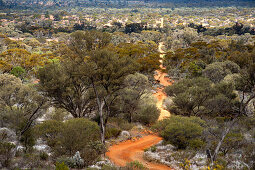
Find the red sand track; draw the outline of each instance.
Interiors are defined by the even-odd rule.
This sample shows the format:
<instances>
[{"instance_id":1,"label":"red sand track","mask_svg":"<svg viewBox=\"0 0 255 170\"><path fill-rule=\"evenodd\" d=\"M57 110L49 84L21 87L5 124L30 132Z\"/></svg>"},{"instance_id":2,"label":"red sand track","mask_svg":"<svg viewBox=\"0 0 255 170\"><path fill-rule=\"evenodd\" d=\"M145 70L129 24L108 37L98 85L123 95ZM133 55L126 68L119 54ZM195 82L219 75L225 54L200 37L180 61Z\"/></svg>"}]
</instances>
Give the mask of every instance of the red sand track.
<instances>
[{"instance_id":1,"label":"red sand track","mask_svg":"<svg viewBox=\"0 0 255 170\"><path fill-rule=\"evenodd\" d=\"M158 142L162 140L161 138L155 135L147 135L149 136L145 136L138 140L133 142L134 141L129 140L125 142L123 142L117 145L113 145L106 154L110 159L112 162L119 166L124 166L129 162L134 161L136 160L140 162L151 170L168 170L172 169L165 165L159 164L153 162L149 162L143 159L143 155L144 149L148 148L153 145L158 143Z\"/></svg>"},{"instance_id":2,"label":"red sand track","mask_svg":"<svg viewBox=\"0 0 255 170\"><path fill-rule=\"evenodd\" d=\"M172 169L165 165L152 162L149 162L144 159L143 156L144 149L148 148L156 144L162 140L163 139L158 136L154 135L148 135L143 137L138 140L134 141L129 140L121 143L120 144L111 146L106 154L109 159L115 164L119 166L124 166L129 162L137 160L151 170L168 170ZM163 108L163 101L166 97L166 95L163 91L163 88L159 88L155 94L154 94L157 99L158 99L157 106L160 110L160 115L159 120L170 116L169 112ZM154 78L159 81L161 85L165 86L170 85L169 78L165 77L168 74L157 71L157 73ZM163 53L162 48L161 50L162 44L161 42L159 45L159 52ZM163 59L164 54L162 54L159 56ZM160 68L163 68L162 64Z\"/></svg>"},{"instance_id":3,"label":"red sand track","mask_svg":"<svg viewBox=\"0 0 255 170\"><path fill-rule=\"evenodd\" d=\"M161 114L160 112L159 120L161 120L165 118L170 117L170 113L163 107L163 102L166 97L167 97L163 90L165 89L163 88L158 88L156 93L153 95L158 99L157 106L160 110ZM167 73L164 73L158 70L155 72L158 73L154 76L155 80L158 80L161 85L166 86L170 85L172 84L168 81L171 80L167 77ZM161 43L160 42L159 47L160 57L163 58L164 56L162 48L163 44ZM164 69L163 65L161 64L160 68ZM162 63L162 59L160 62Z\"/></svg>"}]
</instances>

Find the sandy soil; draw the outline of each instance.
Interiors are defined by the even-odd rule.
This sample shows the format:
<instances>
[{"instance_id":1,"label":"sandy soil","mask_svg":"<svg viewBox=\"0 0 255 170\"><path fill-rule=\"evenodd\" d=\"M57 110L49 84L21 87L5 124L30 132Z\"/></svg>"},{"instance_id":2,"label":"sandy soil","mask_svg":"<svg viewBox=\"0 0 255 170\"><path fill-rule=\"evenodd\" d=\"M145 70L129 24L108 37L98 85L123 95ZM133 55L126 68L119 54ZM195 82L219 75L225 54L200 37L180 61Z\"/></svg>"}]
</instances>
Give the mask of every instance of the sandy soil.
<instances>
[{"instance_id":1,"label":"sandy soil","mask_svg":"<svg viewBox=\"0 0 255 170\"><path fill-rule=\"evenodd\" d=\"M159 164L153 162L149 162L145 160L144 161L143 155L144 149L148 148L156 144L163 139L158 136L154 135L149 135L143 137L138 140L134 141L129 140L121 143L117 145L114 145L109 148L109 152L106 153L107 157L115 164L119 166L124 166L129 162L134 161L136 160L140 162L151 170L168 170L172 169L165 165Z\"/></svg>"},{"instance_id":2,"label":"sandy soil","mask_svg":"<svg viewBox=\"0 0 255 170\"><path fill-rule=\"evenodd\" d=\"M165 165L159 164L153 162L149 162L144 159L143 156L144 149L148 148L156 144L163 139L158 136L154 135L148 135L143 137L138 140L134 141L129 140L116 145L111 146L106 154L107 157L115 164L119 166L124 166L129 162L137 160L151 170L169 170L172 169ZM157 106L160 110L160 115L159 120L163 119L170 116L170 113L166 110L164 109L163 104L164 99L168 96L163 92L164 88L158 88L156 93L154 94L157 99L158 99ZM160 71L157 71L157 73L154 78L159 81L160 85L167 86L172 84L169 82L169 78L166 77L167 74ZM163 44L161 42L159 45L159 52L161 53L160 57L163 58L164 56L162 49ZM163 68L162 64L160 68Z\"/></svg>"},{"instance_id":3,"label":"sandy soil","mask_svg":"<svg viewBox=\"0 0 255 170\"><path fill-rule=\"evenodd\" d=\"M157 106L160 110L160 113L159 120L161 120L165 118L170 117L170 113L164 108L163 103L164 99L167 97L165 93L164 92L164 88L158 88L156 93L153 95L158 99ZM170 85L172 84L168 81L171 80L167 77L167 74L162 72L158 70L155 72L158 73L154 76L155 80L158 80L161 85L166 86ZM159 46L160 57L163 58L164 56L164 51L162 49L163 43L160 43ZM164 69L163 65L161 64L160 68ZM160 62L162 63L162 59Z\"/></svg>"}]
</instances>

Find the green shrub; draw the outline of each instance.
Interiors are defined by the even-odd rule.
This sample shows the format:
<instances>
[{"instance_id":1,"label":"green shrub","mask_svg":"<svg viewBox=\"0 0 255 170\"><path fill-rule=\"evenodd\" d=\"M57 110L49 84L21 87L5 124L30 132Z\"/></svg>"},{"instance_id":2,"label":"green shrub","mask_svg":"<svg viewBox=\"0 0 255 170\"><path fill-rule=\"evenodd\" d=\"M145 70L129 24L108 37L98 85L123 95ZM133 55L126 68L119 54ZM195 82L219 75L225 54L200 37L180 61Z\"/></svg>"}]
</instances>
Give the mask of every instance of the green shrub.
<instances>
[{"instance_id":1,"label":"green shrub","mask_svg":"<svg viewBox=\"0 0 255 170\"><path fill-rule=\"evenodd\" d=\"M102 166L102 170L117 170L117 168L109 165L105 165L105 164Z\"/></svg>"},{"instance_id":2,"label":"green shrub","mask_svg":"<svg viewBox=\"0 0 255 170\"><path fill-rule=\"evenodd\" d=\"M138 113L134 115L134 121L139 122L145 125L148 125L156 122L157 121L160 114L160 112L158 108L157 109L156 105L143 105L145 106L141 106L141 108L136 112Z\"/></svg>"},{"instance_id":3,"label":"green shrub","mask_svg":"<svg viewBox=\"0 0 255 170\"><path fill-rule=\"evenodd\" d=\"M85 163L84 165L87 166L93 163L106 149L96 142L100 140L100 131L99 127L96 123L84 118L74 118L76 119L71 119L64 122L53 120L48 120L37 126L39 137L46 139L47 143L53 151L56 157L63 155L67 155L69 157L73 156L78 150L81 154L81 158L84 159Z\"/></svg>"},{"instance_id":4,"label":"green shrub","mask_svg":"<svg viewBox=\"0 0 255 170\"><path fill-rule=\"evenodd\" d=\"M157 149L156 146L152 146L149 148L144 149L144 152L151 151L152 152L156 152Z\"/></svg>"},{"instance_id":5,"label":"green shrub","mask_svg":"<svg viewBox=\"0 0 255 170\"><path fill-rule=\"evenodd\" d=\"M165 130L166 126L168 125L170 120L168 119L164 119L157 122L157 123L152 126L152 129L155 133L156 132L160 133L161 132L164 130Z\"/></svg>"},{"instance_id":6,"label":"green shrub","mask_svg":"<svg viewBox=\"0 0 255 170\"><path fill-rule=\"evenodd\" d=\"M0 163L3 167L7 167L9 166L13 156L12 157L13 153L13 149L15 148L15 145L11 143L5 142L0 142Z\"/></svg>"},{"instance_id":7,"label":"green shrub","mask_svg":"<svg viewBox=\"0 0 255 170\"><path fill-rule=\"evenodd\" d=\"M31 128L27 130L21 137L20 141L23 145L25 148L25 152L29 151L27 150L32 150L34 145L35 145L36 140L35 139L35 135L33 129L31 129Z\"/></svg>"},{"instance_id":8,"label":"green shrub","mask_svg":"<svg viewBox=\"0 0 255 170\"><path fill-rule=\"evenodd\" d=\"M60 163L59 164L57 161L55 170L69 170L68 166L67 165L66 166L64 162Z\"/></svg>"},{"instance_id":9,"label":"green shrub","mask_svg":"<svg viewBox=\"0 0 255 170\"><path fill-rule=\"evenodd\" d=\"M35 128L35 132L36 130L37 137L41 137L42 138L47 142L47 145L54 149L58 144L59 146L60 141L60 137L62 132L61 129L63 129L64 125L64 123L59 121L53 120L47 120L40 124L38 124Z\"/></svg>"},{"instance_id":10,"label":"green shrub","mask_svg":"<svg viewBox=\"0 0 255 170\"><path fill-rule=\"evenodd\" d=\"M156 152L157 149L156 146L153 146L149 149L151 149L151 152Z\"/></svg>"},{"instance_id":11,"label":"green shrub","mask_svg":"<svg viewBox=\"0 0 255 170\"><path fill-rule=\"evenodd\" d=\"M69 159L71 158L66 156L62 156L58 158L57 159L57 163L61 163L67 166L67 167L74 168L75 168L75 163L73 159Z\"/></svg>"},{"instance_id":12,"label":"green shrub","mask_svg":"<svg viewBox=\"0 0 255 170\"><path fill-rule=\"evenodd\" d=\"M155 127L159 127L163 129L161 132L161 136L163 137L165 141L175 146L179 149L186 149L187 147L196 149L201 148L204 144L204 142L200 139L202 135L204 128L200 125L204 124L204 121L197 117L189 117L175 116L171 116L170 118L165 121L158 123L162 125L158 125Z\"/></svg>"},{"instance_id":13,"label":"green shrub","mask_svg":"<svg viewBox=\"0 0 255 170\"><path fill-rule=\"evenodd\" d=\"M15 76L20 78L23 79L26 73L25 69L19 66L15 66L17 67L13 67L10 73Z\"/></svg>"},{"instance_id":14,"label":"green shrub","mask_svg":"<svg viewBox=\"0 0 255 170\"><path fill-rule=\"evenodd\" d=\"M143 170L147 169L143 164L138 161L133 161L128 163L127 162L126 168L129 170L135 170L133 169L138 170Z\"/></svg>"},{"instance_id":15,"label":"green shrub","mask_svg":"<svg viewBox=\"0 0 255 170\"><path fill-rule=\"evenodd\" d=\"M126 121L127 122L120 123L119 126L122 130L128 131L132 129L135 125L132 123L130 123Z\"/></svg>"},{"instance_id":16,"label":"green shrub","mask_svg":"<svg viewBox=\"0 0 255 170\"><path fill-rule=\"evenodd\" d=\"M114 137L116 138L116 136L117 138L121 131L119 128L112 127L108 127L107 129L106 127L106 131L105 138L108 139Z\"/></svg>"},{"instance_id":17,"label":"green shrub","mask_svg":"<svg viewBox=\"0 0 255 170\"><path fill-rule=\"evenodd\" d=\"M39 153L40 159L43 160L48 160L49 155L45 152L43 151Z\"/></svg>"},{"instance_id":18,"label":"green shrub","mask_svg":"<svg viewBox=\"0 0 255 170\"><path fill-rule=\"evenodd\" d=\"M116 127L118 127L122 130L126 130L127 131L133 128L134 126L134 124L132 123L130 123L126 120L121 118L113 117L111 118L109 118L108 124L110 124Z\"/></svg>"}]
</instances>

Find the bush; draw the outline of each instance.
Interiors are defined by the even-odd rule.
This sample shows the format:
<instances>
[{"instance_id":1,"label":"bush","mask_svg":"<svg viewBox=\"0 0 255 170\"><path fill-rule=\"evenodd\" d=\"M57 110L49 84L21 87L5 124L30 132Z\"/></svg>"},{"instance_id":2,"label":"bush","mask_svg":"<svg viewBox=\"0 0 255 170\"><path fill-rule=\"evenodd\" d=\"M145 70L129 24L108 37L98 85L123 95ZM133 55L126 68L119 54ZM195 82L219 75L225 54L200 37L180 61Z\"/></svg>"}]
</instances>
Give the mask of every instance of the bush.
<instances>
[{"instance_id":1,"label":"bush","mask_svg":"<svg viewBox=\"0 0 255 170\"><path fill-rule=\"evenodd\" d=\"M240 69L240 67L235 63L231 61L226 61L224 62L215 62L206 66L206 67L203 71L203 75L211 80L212 82L217 83L224 79L225 76L229 74L239 73Z\"/></svg>"},{"instance_id":2,"label":"bush","mask_svg":"<svg viewBox=\"0 0 255 170\"><path fill-rule=\"evenodd\" d=\"M106 131L105 138L108 139L114 137L116 138L116 136L117 138L121 131L119 128L112 127L108 127L107 129L106 127Z\"/></svg>"},{"instance_id":3,"label":"bush","mask_svg":"<svg viewBox=\"0 0 255 170\"><path fill-rule=\"evenodd\" d=\"M52 169L51 165L50 165L44 161L42 161L39 153L34 152L30 152L28 153L24 153L20 155L20 158L22 159L15 159L15 163L13 169Z\"/></svg>"},{"instance_id":4,"label":"bush","mask_svg":"<svg viewBox=\"0 0 255 170\"><path fill-rule=\"evenodd\" d=\"M10 73L15 76L20 78L23 79L26 73L25 69L19 66L15 66L17 67L13 67Z\"/></svg>"},{"instance_id":5,"label":"bush","mask_svg":"<svg viewBox=\"0 0 255 170\"><path fill-rule=\"evenodd\" d=\"M161 121L158 123L162 125L157 125L154 127L163 129L160 134L164 139L165 141L170 143L177 147L179 149L186 149L187 147L195 149L201 148L204 144L204 142L200 139L202 135L204 128L200 125L204 124L204 121L199 118L195 117L194 117L193 117L171 116L170 118L165 121Z\"/></svg>"},{"instance_id":6,"label":"bush","mask_svg":"<svg viewBox=\"0 0 255 170\"><path fill-rule=\"evenodd\" d=\"M66 165L66 166L71 168L75 168L75 164L74 160L69 157L64 156L60 156L62 157L57 158L57 164L62 164Z\"/></svg>"},{"instance_id":7,"label":"bush","mask_svg":"<svg viewBox=\"0 0 255 170\"><path fill-rule=\"evenodd\" d=\"M13 156L13 150L15 147L15 145L7 142L0 142L0 166L1 164L4 167L9 167L11 160ZM1 169L1 166L0 167Z\"/></svg>"},{"instance_id":8,"label":"bush","mask_svg":"<svg viewBox=\"0 0 255 170\"><path fill-rule=\"evenodd\" d=\"M144 106L140 106L142 107L138 110L137 114L134 115L134 120L141 123L145 125L148 125L156 122L157 121L160 114L160 112L158 108L157 109L156 105L146 105Z\"/></svg>"},{"instance_id":9,"label":"bush","mask_svg":"<svg viewBox=\"0 0 255 170\"><path fill-rule=\"evenodd\" d=\"M113 117L111 118L109 118L108 124L110 124L116 127L118 127L122 130L128 131L129 130L133 128L134 126L134 124L132 123L130 123L126 120L121 118Z\"/></svg>"},{"instance_id":10,"label":"bush","mask_svg":"<svg viewBox=\"0 0 255 170\"><path fill-rule=\"evenodd\" d=\"M68 166L66 166L64 162L60 163L58 163L57 161L55 170L69 170Z\"/></svg>"},{"instance_id":11,"label":"bush","mask_svg":"<svg viewBox=\"0 0 255 170\"><path fill-rule=\"evenodd\" d=\"M98 141L100 140L100 131L99 127L96 123L84 118L78 118L74 119L71 119L64 122L57 121L53 120L46 121L36 127L40 133L39 132L39 137L46 139L47 143L52 149L56 157L62 155L66 155L69 157L73 156L78 150L81 154L81 158L85 160L84 165L85 167L93 163L105 150Z\"/></svg>"},{"instance_id":12,"label":"bush","mask_svg":"<svg viewBox=\"0 0 255 170\"><path fill-rule=\"evenodd\" d=\"M54 149L59 143L60 142L59 139L61 135L61 129L63 129L64 123L59 121L53 120L47 120L40 124L38 124L35 128L35 132L36 130L37 137L40 137L44 139L47 143L47 145Z\"/></svg>"},{"instance_id":13,"label":"bush","mask_svg":"<svg viewBox=\"0 0 255 170\"><path fill-rule=\"evenodd\" d=\"M39 153L40 159L43 160L48 160L49 155L45 152L43 151Z\"/></svg>"},{"instance_id":14,"label":"bush","mask_svg":"<svg viewBox=\"0 0 255 170\"><path fill-rule=\"evenodd\" d=\"M129 170L135 170L133 169L138 170L143 170L147 169L143 164L138 161L135 161L127 163L126 167L124 168L127 168Z\"/></svg>"}]
</instances>

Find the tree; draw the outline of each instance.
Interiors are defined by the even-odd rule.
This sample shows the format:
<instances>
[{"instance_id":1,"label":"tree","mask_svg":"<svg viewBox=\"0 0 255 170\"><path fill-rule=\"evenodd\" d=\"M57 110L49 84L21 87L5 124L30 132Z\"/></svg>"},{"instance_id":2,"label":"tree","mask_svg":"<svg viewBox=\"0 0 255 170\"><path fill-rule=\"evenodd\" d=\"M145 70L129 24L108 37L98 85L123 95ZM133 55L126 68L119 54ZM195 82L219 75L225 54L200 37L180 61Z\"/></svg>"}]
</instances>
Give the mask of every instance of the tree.
<instances>
[{"instance_id":1,"label":"tree","mask_svg":"<svg viewBox=\"0 0 255 170\"><path fill-rule=\"evenodd\" d=\"M138 73L134 73L136 74L131 74L126 77L124 81L126 87L120 92L121 100L123 109L121 110L127 114L128 120L131 123L133 120L133 115L137 113L136 112L143 97L147 98L146 97L146 93L148 93L149 82L147 77L145 75Z\"/></svg>"},{"instance_id":2,"label":"tree","mask_svg":"<svg viewBox=\"0 0 255 170\"><path fill-rule=\"evenodd\" d=\"M94 31L77 31L71 34L71 38L69 46L69 48L79 55L84 55L86 52L100 49L105 47L109 44L111 40L111 36L109 33L96 31L92 30Z\"/></svg>"},{"instance_id":3,"label":"tree","mask_svg":"<svg viewBox=\"0 0 255 170\"><path fill-rule=\"evenodd\" d=\"M39 89L47 96L51 98L54 105L59 108L63 108L67 110L74 118L89 117L92 110L93 110L94 106L92 101L94 97L93 93L90 87L90 82L86 76L86 72L83 72L82 68L84 64L80 62L68 60L68 61L61 63L53 63L49 64L42 68L38 72L38 77L40 80L39 85Z\"/></svg>"},{"instance_id":4,"label":"tree","mask_svg":"<svg viewBox=\"0 0 255 170\"><path fill-rule=\"evenodd\" d=\"M115 104L117 108L126 120L127 119L130 123L135 121L138 122L145 124L150 124L156 121L159 115L159 111L155 105L156 101L155 100L152 96L150 91L150 87L148 77L140 73L134 73L136 74L131 74L126 77L124 81L124 87L123 89L119 91L119 99L117 99L117 103Z\"/></svg>"},{"instance_id":5,"label":"tree","mask_svg":"<svg viewBox=\"0 0 255 170\"><path fill-rule=\"evenodd\" d=\"M127 24L125 27L125 33L130 33L134 32L139 33L143 30L143 24L141 23L130 23L132 24Z\"/></svg>"},{"instance_id":6,"label":"tree","mask_svg":"<svg viewBox=\"0 0 255 170\"><path fill-rule=\"evenodd\" d=\"M101 138L101 142L105 143L105 128L108 118L111 113L111 106L112 104L119 94L120 89L124 88L124 80L126 76L136 71L137 66L133 59L129 57L117 55L116 53L109 51L106 47L109 42L109 35L107 34L92 31L90 32L85 32L79 31L72 34L70 44L60 51L63 59L59 64L53 63L39 70L38 78L40 79L40 89L48 96L53 99L54 103L59 107L65 108L69 112L75 117L83 117L89 115L90 111L95 110L94 106L96 105L98 110L98 114L100 118Z\"/></svg>"},{"instance_id":7,"label":"tree","mask_svg":"<svg viewBox=\"0 0 255 170\"><path fill-rule=\"evenodd\" d=\"M238 110L240 115L251 115L254 113L249 109L249 105L254 101L255 97L255 90L254 92L255 84L255 64L253 63L252 62L246 69L242 69L240 76L241 77L236 78L236 86L237 90L239 90L241 94L240 97L241 102L240 103Z\"/></svg>"},{"instance_id":8,"label":"tree","mask_svg":"<svg viewBox=\"0 0 255 170\"><path fill-rule=\"evenodd\" d=\"M105 126L111 111L110 108L111 105L118 95L119 90L124 87L124 80L126 76L135 72L136 68L135 62L131 58L125 57L121 57L113 53L106 50L94 51L92 55L88 60L91 67L86 67L87 73L95 95L100 119L101 137L101 142L105 144ZM104 106L105 108L105 114L104 111Z\"/></svg>"},{"instance_id":9,"label":"tree","mask_svg":"<svg viewBox=\"0 0 255 170\"><path fill-rule=\"evenodd\" d=\"M9 127L15 129L16 133L18 137L18 141L27 140L28 135L29 131L34 124L36 119L43 114L43 112L47 107L46 100L41 94L37 92L33 86L29 85L23 84L20 79L12 75L8 74L0 74L0 114L3 126Z\"/></svg>"},{"instance_id":10,"label":"tree","mask_svg":"<svg viewBox=\"0 0 255 170\"><path fill-rule=\"evenodd\" d=\"M226 116L235 117L236 113L236 109L235 109L239 102L236 99L237 95L234 92L234 84L227 82L221 82L217 84L213 84L211 81L206 78L199 77L192 79L184 79L179 81L171 86L169 86L165 89L167 94L173 97L173 105L168 108L172 113L184 115L189 116L193 115L194 116L210 116L208 117L217 116Z\"/></svg>"},{"instance_id":11,"label":"tree","mask_svg":"<svg viewBox=\"0 0 255 170\"><path fill-rule=\"evenodd\" d=\"M37 54L32 54L26 50L24 49L20 49L17 48L13 49L9 49L1 54L0 55L1 56L0 63L0 69L4 72L9 72L15 67L21 67L25 69L27 71L31 71L33 67L34 68L38 67L43 66L47 59L43 58L41 55Z\"/></svg>"},{"instance_id":12,"label":"tree","mask_svg":"<svg viewBox=\"0 0 255 170\"><path fill-rule=\"evenodd\" d=\"M196 116L200 114L204 111L204 106L206 101L212 97L213 93L211 83L208 79L204 78L197 78L193 79L183 79L176 83L171 86L166 87L165 91L169 96L173 96L174 97L173 101L175 105L170 108L170 112L177 114L185 115L188 116L192 116L190 115Z\"/></svg>"},{"instance_id":13,"label":"tree","mask_svg":"<svg viewBox=\"0 0 255 170\"><path fill-rule=\"evenodd\" d=\"M240 71L240 67L235 63L230 61L226 61L224 62L215 62L206 66L206 68L202 71L204 76L210 79L212 82L217 83L224 79L227 76L225 75L239 73Z\"/></svg>"},{"instance_id":14,"label":"tree","mask_svg":"<svg viewBox=\"0 0 255 170\"><path fill-rule=\"evenodd\" d=\"M167 94L174 97L173 100L173 104L170 108L171 113L179 114L189 116L198 116L204 119L212 119L216 117L226 118L225 122L221 128L221 133L217 135L217 143L212 154L209 148L207 152L208 158L213 164L216 159L222 145L226 137L237 120L241 115L237 113L235 108L239 105L239 101L236 98L236 94L232 91L234 91L234 86L230 83L223 82L216 84L214 84L209 80L205 78L199 77L192 79L184 79L179 81L166 89ZM216 126L216 124L213 125Z\"/></svg>"},{"instance_id":15,"label":"tree","mask_svg":"<svg viewBox=\"0 0 255 170\"><path fill-rule=\"evenodd\" d=\"M159 54L157 50L157 46L154 44L147 44L139 42L140 43L131 44L133 43L121 43L116 47L111 47L109 50L116 52L118 55L132 58L133 59L139 64L139 71L143 73L151 73L156 70L159 69L160 69L160 65L161 63L159 62L160 58Z\"/></svg>"}]
</instances>

